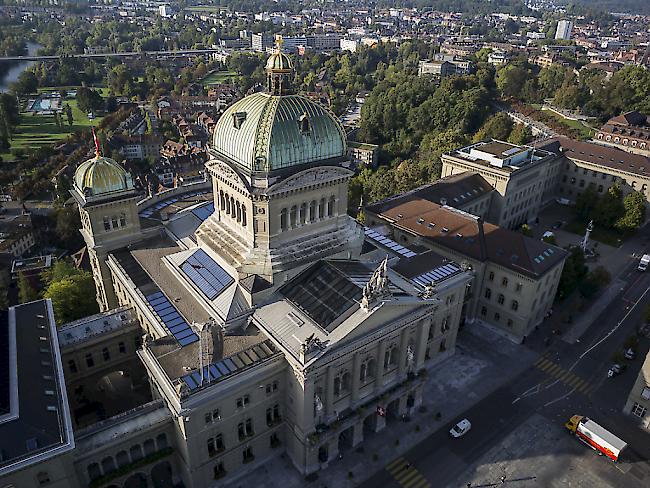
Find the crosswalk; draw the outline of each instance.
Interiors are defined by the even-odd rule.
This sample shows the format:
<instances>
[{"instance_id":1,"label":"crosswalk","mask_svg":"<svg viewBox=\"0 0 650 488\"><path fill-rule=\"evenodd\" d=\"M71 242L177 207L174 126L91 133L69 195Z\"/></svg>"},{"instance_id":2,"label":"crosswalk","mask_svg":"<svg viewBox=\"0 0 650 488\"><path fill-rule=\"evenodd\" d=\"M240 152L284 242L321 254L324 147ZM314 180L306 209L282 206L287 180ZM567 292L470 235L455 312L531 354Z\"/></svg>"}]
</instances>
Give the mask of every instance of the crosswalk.
<instances>
[{"instance_id":1,"label":"crosswalk","mask_svg":"<svg viewBox=\"0 0 650 488\"><path fill-rule=\"evenodd\" d=\"M540 357L534 364L536 368L568 386L573 389L575 389L586 396L591 392L592 387L584 380L571 372L564 369L556 363L544 357Z\"/></svg>"},{"instance_id":2,"label":"crosswalk","mask_svg":"<svg viewBox=\"0 0 650 488\"><path fill-rule=\"evenodd\" d=\"M417 469L409 464L402 456L389 463L385 468L403 488L430 488L431 484L427 480Z\"/></svg>"}]
</instances>

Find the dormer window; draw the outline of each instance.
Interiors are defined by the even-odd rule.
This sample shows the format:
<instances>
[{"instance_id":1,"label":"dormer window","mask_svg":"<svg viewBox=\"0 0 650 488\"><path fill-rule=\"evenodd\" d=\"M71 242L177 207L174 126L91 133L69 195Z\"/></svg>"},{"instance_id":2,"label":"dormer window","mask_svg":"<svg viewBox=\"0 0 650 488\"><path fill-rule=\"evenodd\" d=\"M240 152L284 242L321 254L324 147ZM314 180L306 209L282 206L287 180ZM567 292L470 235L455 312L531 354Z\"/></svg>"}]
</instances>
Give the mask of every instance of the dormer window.
<instances>
[{"instance_id":1,"label":"dormer window","mask_svg":"<svg viewBox=\"0 0 650 488\"><path fill-rule=\"evenodd\" d=\"M240 129L244 121L246 120L247 114L246 112L236 112L232 114L233 118L233 124L234 128L239 129Z\"/></svg>"},{"instance_id":2,"label":"dormer window","mask_svg":"<svg viewBox=\"0 0 650 488\"><path fill-rule=\"evenodd\" d=\"M301 135L305 135L309 134L311 130L310 123L308 115L305 113L300 116L299 120L299 124Z\"/></svg>"}]
</instances>

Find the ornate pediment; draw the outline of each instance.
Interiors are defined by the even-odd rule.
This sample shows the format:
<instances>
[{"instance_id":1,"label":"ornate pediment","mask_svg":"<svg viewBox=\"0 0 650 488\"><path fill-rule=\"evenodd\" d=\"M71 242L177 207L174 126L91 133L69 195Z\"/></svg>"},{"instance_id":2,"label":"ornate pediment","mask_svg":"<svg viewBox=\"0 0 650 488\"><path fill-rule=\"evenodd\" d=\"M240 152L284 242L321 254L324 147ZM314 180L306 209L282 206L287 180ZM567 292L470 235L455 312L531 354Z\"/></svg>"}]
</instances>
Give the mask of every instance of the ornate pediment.
<instances>
[{"instance_id":1,"label":"ornate pediment","mask_svg":"<svg viewBox=\"0 0 650 488\"><path fill-rule=\"evenodd\" d=\"M344 177L349 177L354 173L344 168L333 166L324 166L309 169L296 174L270 187L267 194L274 194L293 189L314 185L338 179Z\"/></svg>"},{"instance_id":2,"label":"ornate pediment","mask_svg":"<svg viewBox=\"0 0 650 488\"><path fill-rule=\"evenodd\" d=\"M206 163L206 167L210 174L214 176L220 177L241 187L245 188L250 192L250 187L248 183L240 177L240 175L227 164L220 160L216 159L212 159Z\"/></svg>"}]
</instances>

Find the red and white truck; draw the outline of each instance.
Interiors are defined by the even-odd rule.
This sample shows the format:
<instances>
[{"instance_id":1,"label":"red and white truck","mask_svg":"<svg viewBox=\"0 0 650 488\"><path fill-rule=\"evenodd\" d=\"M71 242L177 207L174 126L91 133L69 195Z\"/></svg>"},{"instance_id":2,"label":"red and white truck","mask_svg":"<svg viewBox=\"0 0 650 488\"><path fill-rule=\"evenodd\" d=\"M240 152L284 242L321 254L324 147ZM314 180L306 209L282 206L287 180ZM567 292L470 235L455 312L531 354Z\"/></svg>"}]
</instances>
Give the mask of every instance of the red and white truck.
<instances>
[{"instance_id":1,"label":"red and white truck","mask_svg":"<svg viewBox=\"0 0 650 488\"><path fill-rule=\"evenodd\" d=\"M565 427L574 434L583 442L593 449L607 456L614 461L618 460L622 451L626 448L627 444L622 440L595 422L586 417L578 415L574 415L565 423Z\"/></svg>"}]
</instances>

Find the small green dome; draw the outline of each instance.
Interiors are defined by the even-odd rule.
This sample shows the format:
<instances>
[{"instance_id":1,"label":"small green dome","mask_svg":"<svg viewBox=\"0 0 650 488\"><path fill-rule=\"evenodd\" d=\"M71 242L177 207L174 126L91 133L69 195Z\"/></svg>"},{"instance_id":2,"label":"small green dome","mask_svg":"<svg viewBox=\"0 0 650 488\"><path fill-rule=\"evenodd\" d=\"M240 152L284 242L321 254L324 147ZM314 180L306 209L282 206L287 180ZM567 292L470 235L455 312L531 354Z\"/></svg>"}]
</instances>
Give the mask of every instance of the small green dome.
<instances>
[{"instance_id":1,"label":"small green dome","mask_svg":"<svg viewBox=\"0 0 650 488\"><path fill-rule=\"evenodd\" d=\"M212 149L216 156L232 162L249 174L255 172L269 172L319 162L326 164L336 164L343 160L347 152L345 131L335 116L325 107L305 97L297 95L274 95L260 92L250 95L230 106L218 120L214 131Z\"/></svg>"},{"instance_id":2,"label":"small green dome","mask_svg":"<svg viewBox=\"0 0 650 488\"><path fill-rule=\"evenodd\" d=\"M81 194L95 196L134 189L133 188L133 183L130 175L122 166L112 159L101 156L97 156L80 164L76 170L74 176L74 185Z\"/></svg>"},{"instance_id":3,"label":"small green dome","mask_svg":"<svg viewBox=\"0 0 650 488\"><path fill-rule=\"evenodd\" d=\"M275 52L269 57L265 66L266 70L270 70L280 72L289 72L293 70L293 66L289 56L281 52Z\"/></svg>"}]
</instances>

